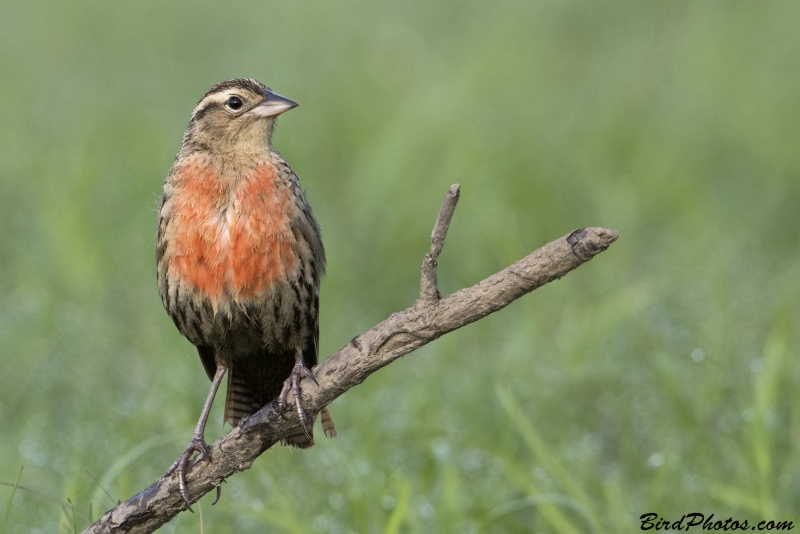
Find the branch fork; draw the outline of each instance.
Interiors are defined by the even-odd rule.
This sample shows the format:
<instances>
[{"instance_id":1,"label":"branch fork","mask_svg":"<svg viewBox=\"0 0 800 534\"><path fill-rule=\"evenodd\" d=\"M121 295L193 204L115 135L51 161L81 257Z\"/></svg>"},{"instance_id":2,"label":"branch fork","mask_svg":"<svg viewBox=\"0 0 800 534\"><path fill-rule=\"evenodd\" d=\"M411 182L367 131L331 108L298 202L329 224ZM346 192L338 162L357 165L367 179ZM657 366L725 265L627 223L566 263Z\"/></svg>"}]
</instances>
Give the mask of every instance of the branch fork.
<instances>
[{"instance_id":1,"label":"branch fork","mask_svg":"<svg viewBox=\"0 0 800 534\"><path fill-rule=\"evenodd\" d=\"M431 235L431 245L430 250L426 255L422 265L420 288L420 295L416 305L427 306L433 306L440 298L437 277L438 266L437 259L443 248L447 232L455 209L460 196L460 184L454 184L449 189L443 201Z\"/></svg>"},{"instance_id":2,"label":"branch fork","mask_svg":"<svg viewBox=\"0 0 800 534\"><path fill-rule=\"evenodd\" d=\"M579 229L542 247L505 269L472 286L443 297L437 289L437 263L460 193L460 185L454 184L446 194L431 235L431 247L422 264L419 297L410 308L396 313L366 332L353 338L351 342L325 360L313 370L317 383L308 380L303 383L302 400L306 413L312 416L348 390L364 381L369 375L400 357L451 331L471 323L504 307L514 300L547 283L560 278L608 248L619 237L616 231L599 227ZM189 463L187 489L192 503L216 488L235 472L249 469L259 455L290 433L300 423L295 411L282 417L276 399L248 418L242 420L238 426L209 446L209 459L202 455ZM121 531L136 534L151 533L185 509L175 476L161 478L148 488L112 509L82 533L108 533Z\"/></svg>"}]
</instances>

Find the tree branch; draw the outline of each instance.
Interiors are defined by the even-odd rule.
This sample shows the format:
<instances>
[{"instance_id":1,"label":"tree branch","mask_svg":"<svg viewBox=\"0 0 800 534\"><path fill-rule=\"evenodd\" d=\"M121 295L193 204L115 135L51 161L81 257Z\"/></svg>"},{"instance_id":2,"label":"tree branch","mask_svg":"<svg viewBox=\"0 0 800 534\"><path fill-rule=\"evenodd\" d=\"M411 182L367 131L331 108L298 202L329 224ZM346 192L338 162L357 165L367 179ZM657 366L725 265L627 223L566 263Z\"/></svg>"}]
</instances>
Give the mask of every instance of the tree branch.
<instances>
[{"instance_id":1,"label":"tree branch","mask_svg":"<svg viewBox=\"0 0 800 534\"><path fill-rule=\"evenodd\" d=\"M441 298L437 288L437 258L442 249L447 230L459 197L459 187L456 183L449 190L444 200L431 236L431 248L423 263L419 297L412 307L396 313L368 331L358 336L315 368L314 372L318 385L308 380L303 381L302 401L309 416L315 414L349 389L359 384L380 368L449 332L473 322L504 307L521 296L547 283L560 278L606 249L619 237L616 231L603 228L580 229L546 245L519 261L473 286ZM260 454L286 436L299 424L295 411L291 410L284 419L279 415L277 402L273 401L210 446L211 462L201 455L190 464L187 485L192 502L214 489L236 472L248 469ZM97 522L85 530L83 534L116 532L151 533L184 510L185 506L178 490L177 476L161 478L150 487L109 511Z\"/></svg>"},{"instance_id":2,"label":"tree branch","mask_svg":"<svg viewBox=\"0 0 800 534\"><path fill-rule=\"evenodd\" d=\"M430 251L425 257L422 267L422 272L420 288L420 296L417 302L430 305L436 302L440 297L438 290L437 273L437 259L443 247L447 231L453 214L460 195L460 184L455 184L450 187L444 199L431 236L431 246Z\"/></svg>"}]
</instances>

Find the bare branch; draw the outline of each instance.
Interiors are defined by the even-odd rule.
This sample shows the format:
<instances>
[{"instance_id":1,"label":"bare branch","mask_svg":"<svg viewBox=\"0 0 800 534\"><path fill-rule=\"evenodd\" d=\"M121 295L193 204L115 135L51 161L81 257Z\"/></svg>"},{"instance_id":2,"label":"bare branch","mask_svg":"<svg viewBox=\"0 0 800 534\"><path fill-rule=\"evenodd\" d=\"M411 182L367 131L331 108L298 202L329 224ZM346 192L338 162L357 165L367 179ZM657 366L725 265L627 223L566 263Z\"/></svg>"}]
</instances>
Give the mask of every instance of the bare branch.
<instances>
[{"instance_id":1,"label":"bare branch","mask_svg":"<svg viewBox=\"0 0 800 534\"><path fill-rule=\"evenodd\" d=\"M448 227L459 196L458 184L451 187L443 203L432 234L430 251L423 262L420 298L412 307L397 313L353 340L314 369L318 385L308 380L303 382L303 401L307 414L315 414L349 389L359 384L380 368L449 332L466 325L502 308L523 295L549 282L560 278L609 247L619 237L615 231L603 228L581 229L548 244L507 268L470 287L440 299L436 285L436 259L442 248ZM293 409L284 420L278 413L277 402L273 401L210 446L211 462L201 456L191 463L187 485L193 503L236 472L248 469L261 453L288 435L300 423ZM150 487L108 512L83 533L108 533L113 532L150 533L185 509L178 487L177 477L160 478Z\"/></svg>"},{"instance_id":2,"label":"bare branch","mask_svg":"<svg viewBox=\"0 0 800 534\"><path fill-rule=\"evenodd\" d=\"M460 195L460 184L454 184L450 188L444 199L431 235L431 247L423 262L420 289L420 301L426 304L432 304L440 298L437 279L437 259L443 247L450 222Z\"/></svg>"}]
</instances>

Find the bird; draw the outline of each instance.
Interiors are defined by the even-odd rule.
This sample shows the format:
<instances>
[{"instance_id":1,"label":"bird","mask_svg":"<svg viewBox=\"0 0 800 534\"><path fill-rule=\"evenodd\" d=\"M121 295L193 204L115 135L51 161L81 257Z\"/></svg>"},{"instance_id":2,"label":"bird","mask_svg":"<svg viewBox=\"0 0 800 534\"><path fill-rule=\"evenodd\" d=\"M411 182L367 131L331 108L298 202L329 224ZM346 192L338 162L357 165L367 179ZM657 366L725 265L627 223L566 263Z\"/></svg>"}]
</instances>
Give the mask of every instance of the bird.
<instances>
[{"instance_id":1,"label":"bird","mask_svg":"<svg viewBox=\"0 0 800 534\"><path fill-rule=\"evenodd\" d=\"M277 116L299 105L254 79L230 79L212 86L194 108L179 151L165 181L159 206L156 246L157 280L162 303L177 328L195 347L211 385L189 445L165 475L177 474L180 493L187 508L193 511L186 487L187 464L195 452L211 459L203 434L213 400L226 372L228 379L223 421L235 426L278 396L280 413L286 412L290 394L301 424L281 443L300 448L312 447L314 418L306 414L301 403L301 379L314 379L313 368L318 362L320 280L325 271L326 258L318 224L295 172L271 144ZM337 434L327 407L320 412L324 434L332 438Z\"/></svg>"}]
</instances>

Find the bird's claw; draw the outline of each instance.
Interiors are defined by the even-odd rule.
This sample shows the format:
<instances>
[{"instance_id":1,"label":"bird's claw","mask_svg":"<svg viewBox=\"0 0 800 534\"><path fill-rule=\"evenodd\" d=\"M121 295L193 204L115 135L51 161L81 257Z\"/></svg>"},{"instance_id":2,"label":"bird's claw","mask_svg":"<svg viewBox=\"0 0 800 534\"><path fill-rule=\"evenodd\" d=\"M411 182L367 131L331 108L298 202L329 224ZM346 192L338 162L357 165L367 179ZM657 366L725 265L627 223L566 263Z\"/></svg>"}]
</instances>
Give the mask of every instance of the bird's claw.
<instances>
[{"instance_id":1,"label":"bird's claw","mask_svg":"<svg viewBox=\"0 0 800 534\"><path fill-rule=\"evenodd\" d=\"M215 500L212 502L212 506L216 504L219 500L221 495L221 488L222 483L225 483L226 483L226 479L222 479L222 481L223 482L216 486L216 493Z\"/></svg>"},{"instance_id":2,"label":"bird's claw","mask_svg":"<svg viewBox=\"0 0 800 534\"><path fill-rule=\"evenodd\" d=\"M200 453L206 457L210 457L210 451L202 436L195 436L191 439L190 443L184 452L170 467L167 471L165 476L169 476L176 472L178 476L179 486L180 493L186 506L189 511L193 512L186 485L185 476L187 465L195 451Z\"/></svg>"},{"instance_id":3,"label":"bird's claw","mask_svg":"<svg viewBox=\"0 0 800 534\"><path fill-rule=\"evenodd\" d=\"M301 397L300 382L302 378L310 378L315 384L319 385L312 372L306 367L298 361L295 365L289 377L285 380L281 391L278 398L279 410L281 417L285 419L284 411L287 411L287 402L290 391L295 402L295 406L305 436L311 438L307 428L307 417L301 405Z\"/></svg>"}]
</instances>

